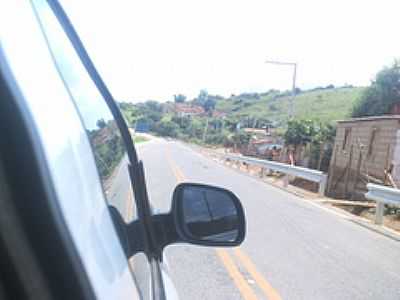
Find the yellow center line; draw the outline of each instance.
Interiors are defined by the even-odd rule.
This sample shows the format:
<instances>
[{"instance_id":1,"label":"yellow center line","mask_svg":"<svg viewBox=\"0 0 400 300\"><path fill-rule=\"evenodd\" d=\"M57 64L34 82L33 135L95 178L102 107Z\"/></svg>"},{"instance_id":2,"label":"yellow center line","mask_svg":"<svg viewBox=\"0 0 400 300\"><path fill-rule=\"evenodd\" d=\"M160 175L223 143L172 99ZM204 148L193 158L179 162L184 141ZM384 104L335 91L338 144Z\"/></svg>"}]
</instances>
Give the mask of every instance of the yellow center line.
<instances>
[{"instance_id":1,"label":"yellow center line","mask_svg":"<svg viewBox=\"0 0 400 300\"><path fill-rule=\"evenodd\" d=\"M217 255L220 259L234 283L245 300L256 300L257 296L239 270L234 261L226 250L222 249L215 249ZM176 164L171 157L171 155L167 147L167 160L178 182L179 183L185 181L185 177L183 173Z\"/></svg>"},{"instance_id":2,"label":"yellow center line","mask_svg":"<svg viewBox=\"0 0 400 300\"><path fill-rule=\"evenodd\" d=\"M235 264L233 260L226 250L220 249L216 249L217 254L221 260L223 264L232 278L235 284L239 290L244 299L249 300L257 300L257 296L240 272Z\"/></svg>"},{"instance_id":3,"label":"yellow center line","mask_svg":"<svg viewBox=\"0 0 400 300\"><path fill-rule=\"evenodd\" d=\"M259 272L256 268L254 264L251 260L241 249L235 247L234 252L244 266L250 274L254 279L263 292L267 297L270 300L281 300L281 298L277 291L271 286L268 282Z\"/></svg>"}]
</instances>

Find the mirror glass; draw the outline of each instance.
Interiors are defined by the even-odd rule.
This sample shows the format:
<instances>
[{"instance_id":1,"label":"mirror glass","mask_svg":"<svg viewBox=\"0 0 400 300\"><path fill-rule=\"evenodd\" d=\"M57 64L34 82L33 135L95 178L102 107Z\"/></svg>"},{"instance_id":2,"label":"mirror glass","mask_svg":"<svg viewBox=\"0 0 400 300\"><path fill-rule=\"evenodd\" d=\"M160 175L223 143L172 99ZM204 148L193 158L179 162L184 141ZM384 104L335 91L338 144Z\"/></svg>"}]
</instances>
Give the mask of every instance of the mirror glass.
<instances>
[{"instance_id":1,"label":"mirror glass","mask_svg":"<svg viewBox=\"0 0 400 300\"><path fill-rule=\"evenodd\" d=\"M182 190L181 198L183 225L184 229L191 239L214 242L233 242L238 238L239 232L239 223L238 212L235 203L236 200L234 195L222 189L207 186L187 185Z\"/></svg>"}]
</instances>

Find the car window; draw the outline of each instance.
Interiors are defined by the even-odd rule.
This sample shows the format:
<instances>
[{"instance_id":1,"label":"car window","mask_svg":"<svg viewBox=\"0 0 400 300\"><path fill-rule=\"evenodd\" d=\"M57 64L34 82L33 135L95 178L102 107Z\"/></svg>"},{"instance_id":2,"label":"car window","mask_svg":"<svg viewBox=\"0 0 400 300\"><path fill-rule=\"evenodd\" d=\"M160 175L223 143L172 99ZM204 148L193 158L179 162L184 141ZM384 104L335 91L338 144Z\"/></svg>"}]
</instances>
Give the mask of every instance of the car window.
<instances>
[{"instance_id":1,"label":"car window","mask_svg":"<svg viewBox=\"0 0 400 300\"><path fill-rule=\"evenodd\" d=\"M46 1L42 0L36 0L34 6L36 11L56 66L81 118L91 145L100 180L103 188L105 198L109 204L118 209L125 222L130 222L138 218L136 204L128 170L128 163L127 151L120 131L104 99L85 69L71 44ZM151 274L149 261L145 253L139 253L129 259L129 261L133 277L143 299L150 299L150 290Z\"/></svg>"},{"instance_id":2,"label":"car window","mask_svg":"<svg viewBox=\"0 0 400 300\"><path fill-rule=\"evenodd\" d=\"M38 8L37 12L42 23L42 28L45 34L58 70L77 108L91 144L100 179L103 187L104 193L108 203L116 207L123 217L126 222L130 221L137 218L133 190L131 186L128 170L128 161L126 149L121 133L105 101L95 85L89 76L76 53L50 9L44 1L35 1Z\"/></svg>"}]
</instances>

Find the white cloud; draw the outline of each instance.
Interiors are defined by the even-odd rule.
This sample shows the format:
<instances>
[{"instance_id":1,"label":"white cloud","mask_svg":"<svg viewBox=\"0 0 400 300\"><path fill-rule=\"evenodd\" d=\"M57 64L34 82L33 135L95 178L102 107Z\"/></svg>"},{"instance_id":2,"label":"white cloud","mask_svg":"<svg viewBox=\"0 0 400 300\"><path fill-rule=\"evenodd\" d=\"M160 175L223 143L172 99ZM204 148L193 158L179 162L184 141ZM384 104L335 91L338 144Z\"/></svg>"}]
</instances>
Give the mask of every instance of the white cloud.
<instances>
[{"instance_id":1,"label":"white cloud","mask_svg":"<svg viewBox=\"0 0 400 300\"><path fill-rule=\"evenodd\" d=\"M235 0L209 0L195 1L191 0L107 1L69 1L63 2L97 66L109 85L116 98L137 101L149 99L171 100L174 93L184 93L193 98L202 87L211 92L225 95L247 91L262 91L272 88L286 89L291 87L291 69L263 64L266 59L298 61L298 86L305 88L332 83L338 85L346 83L365 86L378 70L400 56L400 42L398 38L397 13L400 7L400 2L388 0L366 1L354 1L336 0L332 1L310 0L297 1Z\"/></svg>"}]
</instances>

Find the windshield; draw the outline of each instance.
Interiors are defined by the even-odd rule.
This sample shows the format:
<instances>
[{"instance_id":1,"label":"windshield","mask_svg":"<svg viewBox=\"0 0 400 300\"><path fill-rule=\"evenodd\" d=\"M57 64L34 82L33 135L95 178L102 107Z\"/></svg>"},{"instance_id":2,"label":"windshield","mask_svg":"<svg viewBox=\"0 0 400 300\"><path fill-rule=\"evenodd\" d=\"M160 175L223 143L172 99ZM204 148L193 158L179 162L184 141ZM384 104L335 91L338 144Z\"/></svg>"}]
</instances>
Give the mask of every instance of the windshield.
<instances>
[{"instance_id":1,"label":"windshield","mask_svg":"<svg viewBox=\"0 0 400 300\"><path fill-rule=\"evenodd\" d=\"M176 184L188 181L220 186L230 190L241 199L247 218L247 238L241 246L232 250L183 246L167 247L165 254L173 281L181 299L398 299L400 282L400 83L400 42L397 36L399 3L395 1L232 1L173 1L126 1L93 3L72 1L61 1L93 60L113 94L132 134L145 169L148 195L154 211L165 213L171 210L171 198ZM106 194L113 205L124 207L114 196L119 194L122 185L109 189L108 181L119 177L119 166L124 163L125 149L112 117L106 108L92 109L92 102L100 97L97 92L80 88L86 79L75 81L78 76L71 67L75 62L64 60L59 62L90 139ZM187 224L206 221L210 208L220 206L224 198L203 199L201 195L191 196L195 201L184 208L196 214L187 216ZM52 40L54 26L47 26L48 36ZM62 45L54 44L53 51L57 53Z\"/></svg>"}]
</instances>

